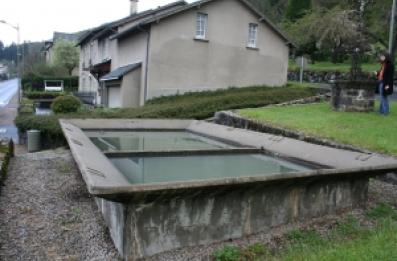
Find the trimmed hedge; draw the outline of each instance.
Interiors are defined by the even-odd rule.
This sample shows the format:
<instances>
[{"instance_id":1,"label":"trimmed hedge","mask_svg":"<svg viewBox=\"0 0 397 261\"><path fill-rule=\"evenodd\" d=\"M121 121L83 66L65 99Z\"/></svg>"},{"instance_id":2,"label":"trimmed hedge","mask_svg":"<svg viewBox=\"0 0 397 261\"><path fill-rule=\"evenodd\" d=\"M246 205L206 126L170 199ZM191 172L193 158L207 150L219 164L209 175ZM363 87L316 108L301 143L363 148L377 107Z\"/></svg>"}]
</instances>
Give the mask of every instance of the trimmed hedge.
<instances>
[{"instance_id":1,"label":"trimmed hedge","mask_svg":"<svg viewBox=\"0 0 397 261\"><path fill-rule=\"evenodd\" d=\"M14 142L12 140L5 142L6 141L1 141L0 146L1 160L0 179L0 185L3 185L4 182L7 177L8 172L8 168L9 164L11 158L14 157Z\"/></svg>"},{"instance_id":2,"label":"trimmed hedge","mask_svg":"<svg viewBox=\"0 0 397 261\"><path fill-rule=\"evenodd\" d=\"M47 80L60 80L64 81L64 91L69 92L74 92L78 91L79 79L80 78L76 76L66 77L49 77L41 76L33 74L29 74L29 75L23 77L22 80L22 86L24 91L44 91L44 81Z\"/></svg>"},{"instance_id":3,"label":"trimmed hedge","mask_svg":"<svg viewBox=\"0 0 397 261\"><path fill-rule=\"evenodd\" d=\"M36 129L42 131L42 138L50 143L59 145L59 141L65 141L57 119L64 118L152 118L199 119L205 119L213 116L217 111L247 108L262 107L267 105L280 103L316 95L319 91L318 89L287 86L278 88L264 87L260 87L234 88L212 92L188 93L184 95L180 95L165 97L161 97L148 102L144 107L124 109L98 109L91 111L82 112L70 114L62 114L46 116L31 116L19 115L15 120L16 125L21 132L25 132L31 129Z\"/></svg>"},{"instance_id":4,"label":"trimmed hedge","mask_svg":"<svg viewBox=\"0 0 397 261\"><path fill-rule=\"evenodd\" d=\"M35 106L33 101L29 99L23 98L20 103L18 110L18 113L21 114L34 114L35 112Z\"/></svg>"},{"instance_id":5,"label":"trimmed hedge","mask_svg":"<svg viewBox=\"0 0 397 261\"><path fill-rule=\"evenodd\" d=\"M68 93L62 92L53 92L35 91L25 91L24 94L25 97L29 99L54 99L60 96L66 95Z\"/></svg>"}]
</instances>

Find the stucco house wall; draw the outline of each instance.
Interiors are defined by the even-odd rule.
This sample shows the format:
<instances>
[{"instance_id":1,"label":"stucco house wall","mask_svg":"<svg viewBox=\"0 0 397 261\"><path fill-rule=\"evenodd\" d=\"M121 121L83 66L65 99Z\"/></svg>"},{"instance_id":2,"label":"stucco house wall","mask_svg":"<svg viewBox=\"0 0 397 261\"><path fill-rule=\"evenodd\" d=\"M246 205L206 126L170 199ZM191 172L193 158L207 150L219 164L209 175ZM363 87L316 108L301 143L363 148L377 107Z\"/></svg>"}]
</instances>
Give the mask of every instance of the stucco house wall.
<instances>
[{"instance_id":1,"label":"stucco house wall","mask_svg":"<svg viewBox=\"0 0 397 261\"><path fill-rule=\"evenodd\" d=\"M139 77L140 85L140 92L139 103L134 106L139 106L144 104L145 98L145 89L144 91L145 81L146 64L148 33L146 32L142 32L135 34L131 37L126 38L118 41L118 56L117 63L112 63L112 69L118 68L118 67L130 64L137 63L142 63L142 70L139 70L141 74ZM123 86L127 86L124 83ZM130 75L131 73L127 74Z\"/></svg>"},{"instance_id":2,"label":"stucco house wall","mask_svg":"<svg viewBox=\"0 0 397 261\"><path fill-rule=\"evenodd\" d=\"M256 85L281 86L287 82L287 74L289 49L285 40L280 37L267 25L259 21L259 17L248 9L239 0L218 0L203 5L199 8L195 8L152 24L151 29L150 47L148 69L148 98L179 93L231 87L243 87ZM208 13L208 25L207 38L208 42L195 40L197 12ZM250 22L258 24L258 34L257 49L247 49L249 26Z\"/></svg>"}]
</instances>

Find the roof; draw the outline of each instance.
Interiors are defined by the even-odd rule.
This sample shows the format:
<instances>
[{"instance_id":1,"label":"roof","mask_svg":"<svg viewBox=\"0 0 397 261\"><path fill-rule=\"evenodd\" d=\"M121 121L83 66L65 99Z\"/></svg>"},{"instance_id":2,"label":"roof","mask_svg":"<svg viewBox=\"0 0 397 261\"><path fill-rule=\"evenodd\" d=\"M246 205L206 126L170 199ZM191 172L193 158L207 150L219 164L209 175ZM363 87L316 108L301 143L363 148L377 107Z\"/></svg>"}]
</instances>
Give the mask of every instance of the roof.
<instances>
[{"instance_id":1,"label":"roof","mask_svg":"<svg viewBox=\"0 0 397 261\"><path fill-rule=\"evenodd\" d=\"M129 29L122 32L116 34L111 37L111 39L118 39L126 37L130 34L135 32L143 27L171 16L176 15L194 8L198 8L203 5L217 0L200 0L187 5L181 6L177 8L168 11L143 20L135 26ZM266 24L278 35L283 39L290 45L295 46L295 44L279 29L261 12L253 5L247 0L239 0L244 4L252 11L260 17L260 21Z\"/></svg>"},{"instance_id":2,"label":"roof","mask_svg":"<svg viewBox=\"0 0 397 261\"><path fill-rule=\"evenodd\" d=\"M101 79L100 77L100 81L104 82L107 81L119 80L120 79L127 74L132 71L140 67L141 67L142 63L140 62L141 63L136 63L123 66L120 67L116 69L108 74L104 75Z\"/></svg>"},{"instance_id":3,"label":"roof","mask_svg":"<svg viewBox=\"0 0 397 261\"><path fill-rule=\"evenodd\" d=\"M149 10L135 14L129 16L115 21L103 24L88 31L78 39L77 45L81 45L88 41L93 39L97 39L103 36L105 36L109 33L114 33L114 29L125 24L147 18L150 16L162 14L166 11L174 9L183 6L187 5L186 1L182 0L178 1L162 6L157 7L159 8Z\"/></svg>"}]
</instances>

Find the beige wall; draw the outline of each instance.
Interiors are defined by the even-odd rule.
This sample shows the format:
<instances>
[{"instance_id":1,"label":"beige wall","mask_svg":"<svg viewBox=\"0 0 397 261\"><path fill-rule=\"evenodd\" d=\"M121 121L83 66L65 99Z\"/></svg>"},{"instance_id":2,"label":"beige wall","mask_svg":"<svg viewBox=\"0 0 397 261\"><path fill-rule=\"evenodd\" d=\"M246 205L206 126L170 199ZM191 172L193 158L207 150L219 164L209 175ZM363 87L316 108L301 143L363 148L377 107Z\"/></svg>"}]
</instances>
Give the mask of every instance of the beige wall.
<instances>
[{"instance_id":1,"label":"beige wall","mask_svg":"<svg viewBox=\"0 0 397 261\"><path fill-rule=\"evenodd\" d=\"M144 91L145 81L145 74L144 74L146 66L146 62L147 38L148 36L146 32L141 32L124 39L118 41L118 56L117 63L112 63L112 70L125 65L142 62L141 71L140 84L141 88L139 105L144 105L144 99L145 95Z\"/></svg>"},{"instance_id":2,"label":"beige wall","mask_svg":"<svg viewBox=\"0 0 397 261\"><path fill-rule=\"evenodd\" d=\"M136 107L140 106L141 98L141 76L142 72L141 68L139 68L129 73L123 77L122 83L121 87L122 107L126 108L129 107Z\"/></svg>"},{"instance_id":3,"label":"beige wall","mask_svg":"<svg viewBox=\"0 0 397 261\"><path fill-rule=\"evenodd\" d=\"M153 24L151 30L149 61L148 86L149 97L194 91L222 88L233 86L243 87L253 85L260 85L279 86L285 84L287 80L288 57L289 49L285 42L264 23L259 22L259 18L250 11L238 0L219 0L205 5L198 9L191 10L183 14L177 15ZM209 14L207 38L209 42L194 41L195 34L196 18L197 11ZM258 50L250 50L246 48L247 44L249 23L259 23L258 42Z\"/></svg>"}]
</instances>

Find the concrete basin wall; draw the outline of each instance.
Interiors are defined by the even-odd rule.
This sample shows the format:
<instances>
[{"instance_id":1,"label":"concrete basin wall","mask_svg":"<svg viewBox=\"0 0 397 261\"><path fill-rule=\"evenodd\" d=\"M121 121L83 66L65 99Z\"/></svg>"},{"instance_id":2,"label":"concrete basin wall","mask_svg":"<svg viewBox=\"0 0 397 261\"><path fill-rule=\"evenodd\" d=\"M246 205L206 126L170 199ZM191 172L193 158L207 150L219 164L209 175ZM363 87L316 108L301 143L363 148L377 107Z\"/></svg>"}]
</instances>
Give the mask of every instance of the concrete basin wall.
<instances>
[{"instance_id":1,"label":"concrete basin wall","mask_svg":"<svg viewBox=\"0 0 397 261\"><path fill-rule=\"evenodd\" d=\"M364 206L367 200L369 178L365 174L361 178L340 176L334 177L301 179L267 183L256 183L237 185L226 187L217 187L160 193L153 192L142 196L140 200L122 204L102 199L97 199L108 226L115 244L126 260L135 260L183 247L202 245L239 238L261 232L265 232L275 227L322 216L341 212Z\"/></svg>"}]
</instances>

